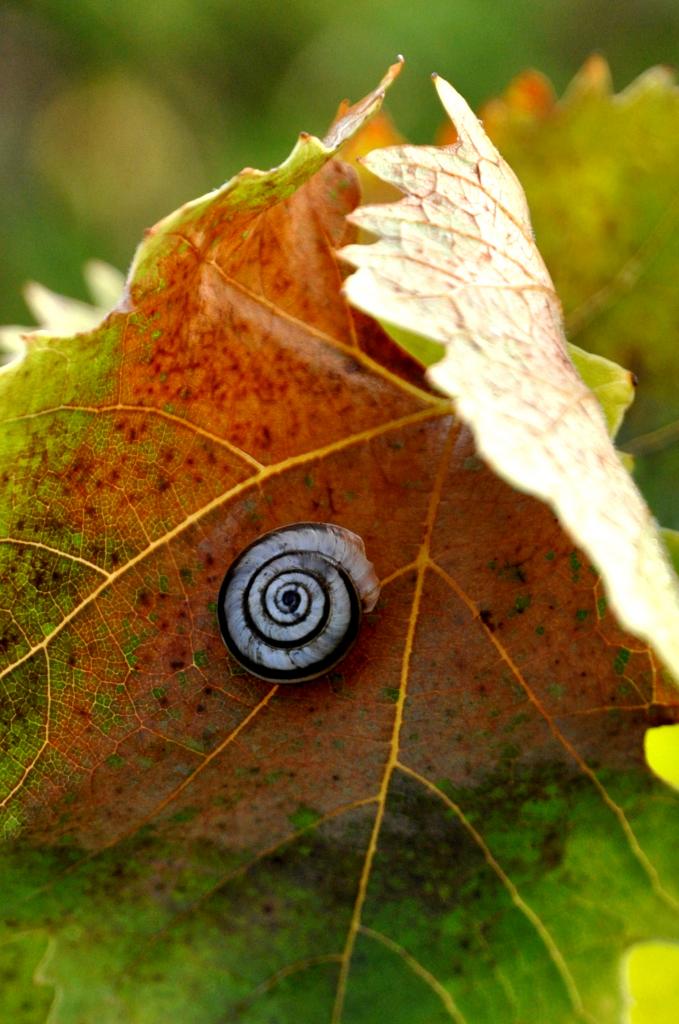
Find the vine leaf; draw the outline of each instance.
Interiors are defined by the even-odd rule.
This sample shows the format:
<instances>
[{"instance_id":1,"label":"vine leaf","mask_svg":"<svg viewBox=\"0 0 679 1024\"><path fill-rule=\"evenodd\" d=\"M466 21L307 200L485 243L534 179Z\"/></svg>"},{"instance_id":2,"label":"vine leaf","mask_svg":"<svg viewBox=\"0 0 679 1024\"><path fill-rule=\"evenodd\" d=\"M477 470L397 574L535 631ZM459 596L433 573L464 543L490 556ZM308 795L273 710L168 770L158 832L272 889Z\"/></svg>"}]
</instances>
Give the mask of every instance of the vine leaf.
<instances>
[{"instance_id":1,"label":"vine leaf","mask_svg":"<svg viewBox=\"0 0 679 1024\"><path fill-rule=\"evenodd\" d=\"M558 102L546 80L527 71L512 82L504 95L486 105L481 113L488 134L519 176L528 198L537 242L563 304L567 336L589 351L608 357L631 369L638 379L637 396L621 430L620 445L635 456L635 477L661 524L679 527L676 481L679 475L679 396L675 384L679 370L675 327L679 313L679 297L675 286L679 249L679 91L674 73L667 67L651 67L617 94L613 91L610 72L602 56L592 56ZM450 141L447 132L439 141Z\"/></svg>"},{"instance_id":2,"label":"vine leaf","mask_svg":"<svg viewBox=\"0 0 679 1024\"><path fill-rule=\"evenodd\" d=\"M554 95L548 80L536 72L521 73L511 84L502 99L490 101L483 110L483 123L492 140L503 129L502 142L514 141L513 134L525 126L526 118L534 128L536 120L546 118L554 107ZM635 374L614 361L569 343L566 349L582 379L593 392L601 405L611 437L615 438L635 398ZM407 141L400 134L386 112L382 110L342 147L340 156L355 167L360 179L364 203L385 203L399 199L402 194L399 189L370 173L361 159L375 149L399 145ZM429 366L441 360L445 350L440 343L389 324L390 336L424 365ZM457 133L453 124L449 121L439 133L439 145L450 145L457 141ZM532 141L519 136L522 145L512 147L512 159L521 160L532 151ZM537 194L544 204L550 201L550 193L549 184ZM554 256L558 270L566 259L558 245ZM555 179L567 161L562 159L558 167L551 167L551 174ZM564 210L550 218L562 223ZM527 175L534 170L528 162ZM627 467L631 457L625 455Z\"/></svg>"},{"instance_id":3,"label":"vine leaf","mask_svg":"<svg viewBox=\"0 0 679 1024\"><path fill-rule=\"evenodd\" d=\"M621 629L606 606L598 576L544 504L510 487L477 456L470 432L374 320L346 303L337 251L355 235L346 218L359 200L356 176L333 158L335 146L377 108L394 69L375 92L340 117L326 143L303 135L290 158L270 173L246 169L223 188L184 207L150 231L138 250L122 301L98 328L70 337L32 336L22 356L0 371L0 830L0 1018L18 1024L149 1024L172 1019L206 1024L314 1021L409 1024L618 1021L624 1001L619 964L634 942L679 939L675 844L665 838L676 825L679 795L649 773L642 746L648 725L675 722L679 705L649 649ZM347 658L330 674L300 686L268 686L231 662L220 637L214 603L227 566L263 531L297 520L332 521L360 533L382 582L382 594Z\"/></svg>"},{"instance_id":4,"label":"vine leaf","mask_svg":"<svg viewBox=\"0 0 679 1024\"><path fill-rule=\"evenodd\" d=\"M675 676L679 676L679 589L651 515L611 444L598 402L577 374L567 354L559 301L533 238L525 196L519 182L461 96L442 78L435 79L439 96L457 131L458 141L447 148L406 146L375 150L364 158L369 170L406 193L400 202L362 208L351 215L354 223L378 236L377 243L345 247L342 255L358 268L344 286L350 301L372 315L445 345L445 356L428 370L429 380L455 399L460 416L472 428L481 457L511 484L550 503L573 539L599 567L612 606L624 626L653 645Z\"/></svg>"}]
</instances>

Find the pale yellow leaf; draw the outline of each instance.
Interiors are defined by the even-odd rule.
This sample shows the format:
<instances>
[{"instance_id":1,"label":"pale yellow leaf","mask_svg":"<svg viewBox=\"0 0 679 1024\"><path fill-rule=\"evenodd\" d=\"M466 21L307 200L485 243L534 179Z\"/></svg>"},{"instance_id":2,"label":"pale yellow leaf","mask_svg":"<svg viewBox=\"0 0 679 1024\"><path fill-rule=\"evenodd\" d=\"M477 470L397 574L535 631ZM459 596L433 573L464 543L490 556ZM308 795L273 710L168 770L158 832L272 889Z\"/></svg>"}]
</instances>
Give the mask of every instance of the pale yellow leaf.
<instances>
[{"instance_id":1,"label":"pale yellow leaf","mask_svg":"<svg viewBox=\"0 0 679 1024\"><path fill-rule=\"evenodd\" d=\"M518 488L549 503L575 541L599 567L611 604L621 623L653 646L675 675L679 676L679 591L652 516L612 446L599 402L579 377L568 356L559 301L532 234L526 200L518 179L496 150L462 97L446 81L435 79L439 95L458 132L458 142L448 147L400 146L372 151L365 159L367 168L405 193L400 202L361 208L351 219L378 238L374 244L345 246L341 254L358 268L345 285L350 302L374 316L444 345L445 356L427 371L432 383L455 399L459 415L473 430L479 453L496 472Z\"/></svg>"},{"instance_id":2,"label":"pale yellow leaf","mask_svg":"<svg viewBox=\"0 0 679 1024\"><path fill-rule=\"evenodd\" d=\"M24 296L28 307L42 329L48 331L53 335L66 337L72 334L90 330L101 321L104 311L85 302L54 292L38 282L29 282L24 289Z\"/></svg>"},{"instance_id":3,"label":"pale yellow leaf","mask_svg":"<svg viewBox=\"0 0 679 1024\"><path fill-rule=\"evenodd\" d=\"M125 276L116 268L101 260L92 259L87 261L83 269L83 275L89 292L92 297L94 305L107 311L111 310L121 298L125 283Z\"/></svg>"},{"instance_id":4,"label":"pale yellow leaf","mask_svg":"<svg viewBox=\"0 0 679 1024\"><path fill-rule=\"evenodd\" d=\"M124 275L116 268L100 260L90 260L84 265L83 274L89 292L93 300L91 304L59 294L36 282L28 282L23 289L24 298L29 309L37 322L38 327L12 325L0 326L0 367L8 365L22 358L25 352L24 335L44 332L52 336L63 337L95 328L122 297L125 283Z\"/></svg>"}]
</instances>

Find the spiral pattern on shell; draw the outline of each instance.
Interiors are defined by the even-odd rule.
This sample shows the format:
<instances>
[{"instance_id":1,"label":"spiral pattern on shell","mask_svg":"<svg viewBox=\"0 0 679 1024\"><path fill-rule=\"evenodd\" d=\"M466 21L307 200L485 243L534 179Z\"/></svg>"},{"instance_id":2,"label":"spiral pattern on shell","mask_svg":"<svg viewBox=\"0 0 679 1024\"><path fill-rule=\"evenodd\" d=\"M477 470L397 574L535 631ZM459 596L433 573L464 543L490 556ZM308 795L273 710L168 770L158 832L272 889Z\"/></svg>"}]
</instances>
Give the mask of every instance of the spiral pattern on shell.
<instances>
[{"instance_id":1,"label":"spiral pattern on shell","mask_svg":"<svg viewBox=\"0 0 679 1024\"><path fill-rule=\"evenodd\" d=\"M218 616L223 639L232 656L247 670L260 678L282 682L295 682L313 678L329 670L347 653L357 636L363 611L370 611L376 605L380 588L373 566L366 557L363 542L355 533L331 523L294 523L263 535L241 553L227 571L219 593Z\"/></svg>"}]
</instances>

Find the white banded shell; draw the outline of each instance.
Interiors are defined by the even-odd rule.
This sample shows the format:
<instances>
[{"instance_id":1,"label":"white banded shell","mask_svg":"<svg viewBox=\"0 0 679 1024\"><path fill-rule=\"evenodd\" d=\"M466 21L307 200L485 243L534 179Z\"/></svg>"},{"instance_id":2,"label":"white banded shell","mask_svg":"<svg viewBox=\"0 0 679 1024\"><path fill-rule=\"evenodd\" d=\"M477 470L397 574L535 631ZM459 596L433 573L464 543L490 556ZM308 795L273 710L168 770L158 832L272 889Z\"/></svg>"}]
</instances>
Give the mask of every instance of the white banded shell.
<instances>
[{"instance_id":1,"label":"white banded shell","mask_svg":"<svg viewBox=\"0 0 679 1024\"><path fill-rule=\"evenodd\" d=\"M333 524L302 522L288 525L263 535L241 553L227 571L219 593L218 616L223 639L232 656L247 670L260 678L282 682L295 682L313 678L327 671L343 657L356 639L363 611L372 611L379 597L380 585L372 565L366 557L363 541L355 533Z\"/></svg>"}]
</instances>

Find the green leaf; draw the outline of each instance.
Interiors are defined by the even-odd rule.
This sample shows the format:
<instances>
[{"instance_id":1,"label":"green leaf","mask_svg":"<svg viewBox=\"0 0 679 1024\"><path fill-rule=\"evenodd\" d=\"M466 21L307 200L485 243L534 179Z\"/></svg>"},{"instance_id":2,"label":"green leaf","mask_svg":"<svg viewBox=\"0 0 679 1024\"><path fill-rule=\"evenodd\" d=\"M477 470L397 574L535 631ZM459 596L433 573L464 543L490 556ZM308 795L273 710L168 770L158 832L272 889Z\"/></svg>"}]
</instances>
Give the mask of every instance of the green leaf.
<instances>
[{"instance_id":1,"label":"green leaf","mask_svg":"<svg viewBox=\"0 0 679 1024\"><path fill-rule=\"evenodd\" d=\"M570 357L583 380L598 399L606 420L610 437L615 438L627 411L634 401L635 391L633 374L612 361L593 353L587 352L574 345L569 345L568 350Z\"/></svg>"},{"instance_id":2,"label":"green leaf","mask_svg":"<svg viewBox=\"0 0 679 1024\"><path fill-rule=\"evenodd\" d=\"M662 531L662 536L667 550L676 572L679 573L679 531L673 530L665 527Z\"/></svg>"}]
</instances>

